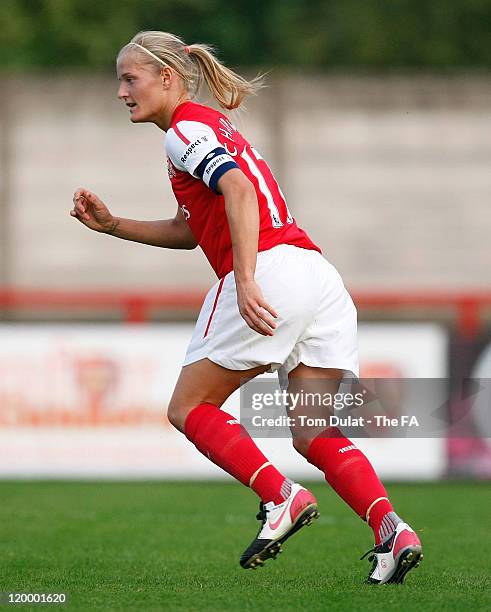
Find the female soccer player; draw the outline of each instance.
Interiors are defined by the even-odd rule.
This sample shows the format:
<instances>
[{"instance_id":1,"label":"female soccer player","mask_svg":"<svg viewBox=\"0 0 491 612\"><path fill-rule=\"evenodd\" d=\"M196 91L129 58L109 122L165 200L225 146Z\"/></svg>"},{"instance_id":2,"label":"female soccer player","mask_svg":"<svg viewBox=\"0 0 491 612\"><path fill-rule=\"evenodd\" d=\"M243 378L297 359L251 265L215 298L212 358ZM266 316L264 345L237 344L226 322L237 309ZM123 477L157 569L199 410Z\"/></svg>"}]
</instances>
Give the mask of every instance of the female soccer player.
<instances>
[{"instance_id":1,"label":"female soccer player","mask_svg":"<svg viewBox=\"0 0 491 612\"><path fill-rule=\"evenodd\" d=\"M292 217L282 193L265 160L223 114L193 101L204 81L222 109L236 109L245 97L260 88L256 80L249 82L222 65L205 44L188 45L172 34L157 31L141 32L120 50L117 60L118 97L127 106L132 123L152 122L165 132L168 173L178 205L175 218L149 222L115 217L97 196L83 187L74 192L72 215L89 228L121 238L160 247L186 249L201 247L219 279L205 298L169 407L168 418L205 456L260 496L260 531L239 560L243 568L255 568L278 554L284 541L318 516L316 499L309 491L285 477L263 454L237 420L219 408L243 382L265 372L277 371L283 387L298 390L309 379L324 380L327 389L336 392L345 371L358 375L355 307L336 270ZM330 428L320 432L293 429L293 444L297 451L323 472L328 483L373 530L375 538L369 582L402 582L407 571L419 563L422 548L414 531L395 514L385 490L366 457L338 429Z\"/></svg>"}]
</instances>

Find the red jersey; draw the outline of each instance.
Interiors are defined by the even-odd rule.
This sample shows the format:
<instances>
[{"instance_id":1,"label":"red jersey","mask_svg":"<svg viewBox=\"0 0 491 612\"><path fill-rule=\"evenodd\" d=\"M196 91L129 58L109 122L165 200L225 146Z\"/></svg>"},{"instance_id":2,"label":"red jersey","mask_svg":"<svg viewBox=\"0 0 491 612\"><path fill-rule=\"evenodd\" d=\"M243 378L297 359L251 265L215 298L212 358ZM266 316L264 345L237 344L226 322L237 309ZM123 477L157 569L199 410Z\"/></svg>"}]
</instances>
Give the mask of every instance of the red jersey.
<instances>
[{"instance_id":1,"label":"red jersey","mask_svg":"<svg viewBox=\"0 0 491 612\"><path fill-rule=\"evenodd\" d=\"M280 188L265 160L236 129L223 114L211 108L191 102L185 102L177 107L172 117L165 143L167 156L169 177L177 201L193 234L220 279L233 269L233 256L231 239L223 196L217 192L217 184L223 174L233 168L239 168L254 185L258 202L260 223L259 230L258 251L264 251L280 244L289 244L321 252L320 248L312 242L304 230L298 227L287 206Z\"/></svg>"}]
</instances>

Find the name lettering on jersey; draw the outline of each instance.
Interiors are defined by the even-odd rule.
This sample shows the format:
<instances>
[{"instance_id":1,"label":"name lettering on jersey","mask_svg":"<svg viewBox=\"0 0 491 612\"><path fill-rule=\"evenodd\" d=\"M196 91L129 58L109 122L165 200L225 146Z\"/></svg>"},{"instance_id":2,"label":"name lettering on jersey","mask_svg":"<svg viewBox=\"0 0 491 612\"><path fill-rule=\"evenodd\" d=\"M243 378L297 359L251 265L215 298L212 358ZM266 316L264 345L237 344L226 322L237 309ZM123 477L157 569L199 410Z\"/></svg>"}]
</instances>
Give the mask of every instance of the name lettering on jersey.
<instances>
[{"instance_id":1,"label":"name lettering on jersey","mask_svg":"<svg viewBox=\"0 0 491 612\"><path fill-rule=\"evenodd\" d=\"M187 208L186 209L186 205L181 205L180 207L183 214L186 220L187 220L190 218L191 214Z\"/></svg>"},{"instance_id":2,"label":"name lettering on jersey","mask_svg":"<svg viewBox=\"0 0 491 612\"><path fill-rule=\"evenodd\" d=\"M198 139L187 148L185 152L181 158L181 162L185 163L186 159L192 154L194 150L202 141L199 137Z\"/></svg>"},{"instance_id":3,"label":"name lettering on jersey","mask_svg":"<svg viewBox=\"0 0 491 612\"><path fill-rule=\"evenodd\" d=\"M219 121L221 124L223 126L218 128L220 132L224 137L233 142L234 142L233 136L233 132L237 131L236 130L232 124L227 120L223 118L220 118Z\"/></svg>"},{"instance_id":4,"label":"name lettering on jersey","mask_svg":"<svg viewBox=\"0 0 491 612\"><path fill-rule=\"evenodd\" d=\"M237 130L233 124L227 119L223 117L222 116L219 120L220 123L231 132L233 132L237 131Z\"/></svg>"},{"instance_id":5,"label":"name lettering on jersey","mask_svg":"<svg viewBox=\"0 0 491 612\"><path fill-rule=\"evenodd\" d=\"M237 131L234 125L228 120L222 117L219 119L219 123L223 126L219 129L224 129L229 133L231 141L233 139L232 134L232 133Z\"/></svg>"},{"instance_id":6,"label":"name lettering on jersey","mask_svg":"<svg viewBox=\"0 0 491 612\"><path fill-rule=\"evenodd\" d=\"M233 142L234 142L232 134L230 132L223 128L219 127L219 131L224 137Z\"/></svg>"},{"instance_id":7,"label":"name lettering on jersey","mask_svg":"<svg viewBox=\"0 0 491 612\"><path fill-rule=\"evenodd\" d=\"M238 155L238 150L236 146L235 145L233 149L230 149L228 143L226 142L224 142L224 147L227 152L230 156L234 157Z\"/></svg>"}]
</instances>

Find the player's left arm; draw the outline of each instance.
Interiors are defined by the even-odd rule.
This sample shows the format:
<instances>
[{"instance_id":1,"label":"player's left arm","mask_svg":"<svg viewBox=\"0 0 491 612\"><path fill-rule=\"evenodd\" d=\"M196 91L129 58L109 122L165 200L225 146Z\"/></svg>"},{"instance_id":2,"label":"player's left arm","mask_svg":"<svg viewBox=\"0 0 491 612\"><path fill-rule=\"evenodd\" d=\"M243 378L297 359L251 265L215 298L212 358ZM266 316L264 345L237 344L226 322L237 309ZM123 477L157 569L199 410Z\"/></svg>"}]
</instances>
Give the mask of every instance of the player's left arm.
<instances>
[{"instance_id":1,"label":"player's left arm","mask_svg":"<svg viewBox=\"0 0 491 612\"><path fill-rule=\"evenodd\" d=\"M217 189L224 197L225 206L232 242L235 280L236 284L239 311L249 326L262 335L271 336L276 325L274 319L278 316L275 310L265 301L260 288L254 278L257 254L259 233L259 212L256 192L252 184L239 168L232 168L223 174L218 180Z\"/></svg>"}]
</instances>

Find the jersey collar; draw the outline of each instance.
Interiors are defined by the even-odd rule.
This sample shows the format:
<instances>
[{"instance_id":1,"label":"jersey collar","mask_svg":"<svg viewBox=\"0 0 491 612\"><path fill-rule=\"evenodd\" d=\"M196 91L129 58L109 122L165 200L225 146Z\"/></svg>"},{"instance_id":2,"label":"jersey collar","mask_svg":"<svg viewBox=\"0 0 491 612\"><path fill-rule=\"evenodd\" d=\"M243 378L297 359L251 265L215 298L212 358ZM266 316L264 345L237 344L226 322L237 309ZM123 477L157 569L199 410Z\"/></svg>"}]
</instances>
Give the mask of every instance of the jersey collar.
<instances>
[{"instance_id":1,"label":"jersey collar","mask_svg":"<svg viewBox=\"0 0 491 612\"><path fill-rule=\"evenodd\" d=\"M170 124L169 128L170 127L171 127L176 123L177 119L177 117L184 108L193 103L191 100L186 100L175 108L171 117Z\"/></svg>"}]
</instances>

